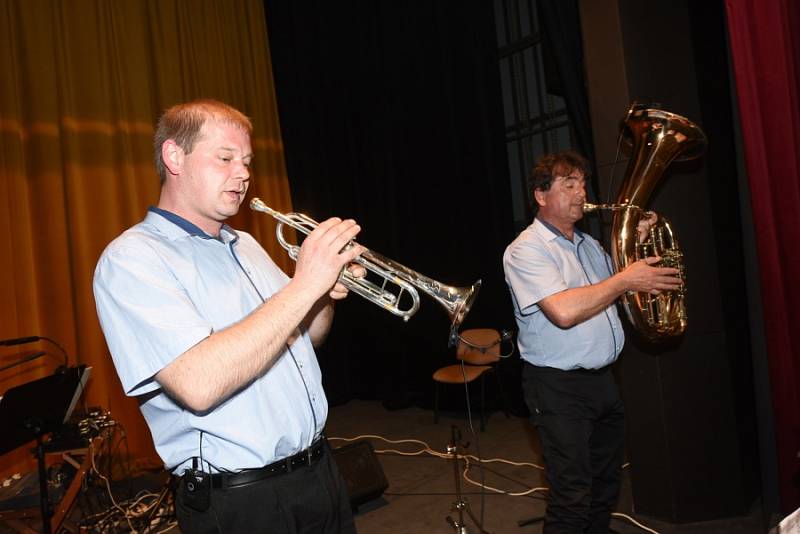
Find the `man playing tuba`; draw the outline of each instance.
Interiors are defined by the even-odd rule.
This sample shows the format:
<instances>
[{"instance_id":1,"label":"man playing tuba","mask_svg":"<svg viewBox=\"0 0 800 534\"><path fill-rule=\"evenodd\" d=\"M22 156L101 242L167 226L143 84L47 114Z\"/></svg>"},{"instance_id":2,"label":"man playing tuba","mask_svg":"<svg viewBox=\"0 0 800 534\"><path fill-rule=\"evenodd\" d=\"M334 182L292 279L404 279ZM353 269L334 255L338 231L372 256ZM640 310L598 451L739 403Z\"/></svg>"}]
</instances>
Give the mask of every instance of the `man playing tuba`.
<instances>
[{"instance_id":1,"label":"man playing tuba","mask_svg":"<svg viewBox=\"0 0 800 534\"><path fill-rule=\"evenodd\" d=\"M533 198L534 221L507 248L503 258L505 277L511 293L518 330L518 346L524 362L522 378L524 396L542 444L549 490L544 533L608 532L612 510L618 497L624 452L624 411L611 367L623 347L624 333L614 304L619 296L629 291L647 292L654 295L679 288L678 269L654 266L661 258L651 257L635 262L616 274L612 272L610 258L595 239L574 227L575 223L582 218L586 199L585 184L590 169L587 160L573 151L543 156L531 173L529 185ZM638 224L640 240L645 237L657 218L653 215Z\"/></svg>"}]
</instances>

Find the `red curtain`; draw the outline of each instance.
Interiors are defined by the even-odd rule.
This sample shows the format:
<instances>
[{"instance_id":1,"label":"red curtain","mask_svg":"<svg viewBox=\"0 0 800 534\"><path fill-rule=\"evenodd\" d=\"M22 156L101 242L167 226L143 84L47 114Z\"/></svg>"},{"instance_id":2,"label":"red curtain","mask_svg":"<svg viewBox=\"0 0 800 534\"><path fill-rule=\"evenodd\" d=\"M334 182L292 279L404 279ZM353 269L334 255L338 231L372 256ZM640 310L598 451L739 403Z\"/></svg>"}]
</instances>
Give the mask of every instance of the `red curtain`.
<instances>
[{"instance_id":1,"label":"red curtain","mask_svg":"<svg viewBox=\"0 0 800 534\"><path fill-rule=\"evenodd\" d=\"M795 0L725 0L748 178L750 186L759 260L766 340L768 353L778 459L781 507L786 513L800 506L800 354L800 285L796 280L800 272L800 117L800 36L800 8Z\"/></svg>"}]
</instances>

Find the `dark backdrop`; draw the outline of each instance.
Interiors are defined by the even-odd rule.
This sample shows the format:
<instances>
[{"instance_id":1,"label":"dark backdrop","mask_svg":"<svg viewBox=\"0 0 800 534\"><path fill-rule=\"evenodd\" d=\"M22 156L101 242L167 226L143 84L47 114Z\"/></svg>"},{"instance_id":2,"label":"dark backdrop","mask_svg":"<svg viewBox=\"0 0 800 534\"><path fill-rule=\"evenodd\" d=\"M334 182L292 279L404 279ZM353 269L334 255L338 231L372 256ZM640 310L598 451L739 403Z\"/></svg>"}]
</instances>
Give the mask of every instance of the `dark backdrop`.
<instances>
[{"instance_id":1,"label":"dark backdrop","mask_svg":"<svg viewBox=\"0 0 800 534\"><path fill-rule=\"evenodd\" d=\"M747 514L758 492L756 434L748 315L742 312L747 301L734 138L734 124L726 53L724 14L721 3L681 1L643 3L632 0L620 0L621 36L625 54L627 88L632 99L654 101L697 122L710 140L702 159L674 163L665 171L649 206L671 219L686 258L688 295L686 300L689 325L683 337L660 345L644 342L629 328L624 354L617 366L625 404L632 489L638 512L679 522L696 521ZM681 39L663 39L666 32Z\"/></svg>"},{"instance_id":2,"label":"dark backdrop","mask_svg":"<svg viewBox=\"0 0 800 534\"><path fill-rule=\"evenodd\" d=\"M484 285L464 326L513 328L513 316L501 264L502 251L514 236L491 3L447 1L410 6L406 3L315 2L306 0L265 0L271 52L294 208L320 220L334 215L355 218L363 228L359 241L371 249L447 285L468 286L480 277ZM385 400L387 407L402 407L412 402L429 406L433 387L431 373L438 367L452 362L453 352L446 346L450 321L440 305L423 294L419 312L407 323L354 295L337 305L337 318L328 340L319 352L329 398L333 404L355 397ZM519 388L513 367L519 360L508 360L504 374L509 389Z\"/></svg>"},{"instance_id":3,"label":"dark backdrop","mask_svg":"<svg viewBox=\"0 0 800 534\"><path fill-rule=\"evenodd\" d=\"M356 218L364 229L359 240L369 247L444 283L463 286L481 277L485 285L465 326L514 327L500 259L504 248L514 237L491 4L444 1L432 3L317 3L306 0L265 0L273 67L294 206L320 220L332 215ZM737 194L733 119L721 1L698 7L691 3L658 3L656 18L637 2L621 1L629 90L633 98L651 98L700 122L711 140L703 161L670 170L696 180L671 178L659 189L652 207L668 214L678 226L691 229L681 234L690 272L692 335L680 341L684 352L661 354L681 347L643 348L633 332L620 367L627 398L652 397L653 384L664 382L667 393L652 402L628 402L639 488L669 485L677 494L655 493L653 513L680 520L730 515L747 510L754 493L754 401L748 320L742 312L745 303L741 216ZM383 399L389 407L430 403L432 370L453 360L446 343L449 320L438 305L423 295L421 310L407 324L354 296L339 305L332 335L319 353L329 397L334 404L354 397ZM506 385L521 412L517 358L504 362ZM663 40L664 32L643 32L655 21L681 39ZM662 420L657 433L637 424L661 413ZM653 472L647 472L645 453L653 456ZM660 453L664 447L678 454L671 458ZM643 510L647 498L636 497Z\"/></svg>"}]
</instances>

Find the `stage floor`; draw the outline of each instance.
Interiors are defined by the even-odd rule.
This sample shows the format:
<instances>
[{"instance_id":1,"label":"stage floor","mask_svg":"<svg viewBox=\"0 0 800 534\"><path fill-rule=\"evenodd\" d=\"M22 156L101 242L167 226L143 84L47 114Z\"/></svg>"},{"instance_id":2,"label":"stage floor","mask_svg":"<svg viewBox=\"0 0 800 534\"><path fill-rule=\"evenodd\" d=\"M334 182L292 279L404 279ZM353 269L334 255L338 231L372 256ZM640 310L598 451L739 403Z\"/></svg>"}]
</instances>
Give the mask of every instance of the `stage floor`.
<instances>
[{"instance_id":1,"label":"stage floor","mask_svg":"<svg viewBox=\"0 0 800 534\"><path fill-rule=\"evenodd\" d=\"M479 432L478 413L473 414L474 434L465 414L444 413L434 425L432 411L414 407L390 411L384 409L380 402L351 401L330 410L327 434L334 447L347 443L336 438L354 438L361 435L375 435L390 440L418 440L440 454L446 454L454 425L460 431L464 454L476 455L479 448L481 458L506 460L510 462L542 465L540 450L535 431L526 419L495 412L489 418L485 433ZM452 509L456 498L456 483L452 461L429 454L409 455L376 452L390 449L411 453L421 451L426 446L420 443L393 444L377 438L370 438L389 485L382 497L361 506L356 516L358 531L363 534L427 533L452 533L455 529L448 524L447 517L458 520L460 515ZM465 480L462 475L458 483L471 512L478 520L483 519L483 530L493 534L541 532L541 522L520 528L518 521L539 516L544 512L544 493L536 492L523 496L504 495L488 490L482 496L480 487ZM618 512L629 516L651 530L663 534L760 534L765 532L759 509L756 505L748 516L697 523L677 525L634 513L630 485L626 474ZM523 493L532 488L546 486L542 470L531 466L493 462L485 466L483 475L485 485L511 493ZM621 534L649 532L620 517L612 519L612 530ZM481 481L481 471L474 463L467 475L474 481ZM470 533L480 532L474 522L464 513L464 523Z\"/></svg>"},{"instance_id":2,"label":"stage floor","mask_svg":"<svg viewBox=\"0 0 800 534\"><path fill-rule=\"evenodd\" d=\"M370 500L359 507L355 517L359 534L444 534L456 532L448 520L463 521L467 533L478 534L477 522L482 523L484 532L492 534L541 533L541 521L520 528L518 521L539 517L543 514L545 493L530 488L545 488L540 449L535 431L525 418L504 415L501 411L490 415L485 433L479 432L478 413L471 425L464 413L442 412L438 425L433 423L433 411L417 407L387 411L379 401L352 401L331 408L326 433L333 447L346 446L352 439L367 436L376 454L361 446L350 447L359 452L345 461L342 452L335 454L344 476L364 480L362 491L383 473L389 485L381 496ZM614 517L611 528L618 534L658 533L663 534L762 534L766 532L757 502L747 516L697 523L676 525L635 513L629 479L626 472L617 512L630 518ZM480 486L465 480L461 464L457 483L453 462L447 457L454 427L460 435L460 453L495 461L486 464L482 473L474 459L467 475L469 479L517 496L498 493L488 489L482 493ZM134 479L156 495L167 476L162 472ZM26 531L5 522L0 514L0 534ZM467 506L463 510L463 517L452 507L457 500L457 485ZM171 516L154 531L172 534L180 534L177 527L165 528ZM131 481L116 481L118 500ZM73 516L75 522L79 521L81 509L76 507ZM40 526L34 516L29 524L35 530ZM381 467L369 467L370 460L377 460ZM118 532L129 532L121 520Z\"/></svg>"}]
</instances>

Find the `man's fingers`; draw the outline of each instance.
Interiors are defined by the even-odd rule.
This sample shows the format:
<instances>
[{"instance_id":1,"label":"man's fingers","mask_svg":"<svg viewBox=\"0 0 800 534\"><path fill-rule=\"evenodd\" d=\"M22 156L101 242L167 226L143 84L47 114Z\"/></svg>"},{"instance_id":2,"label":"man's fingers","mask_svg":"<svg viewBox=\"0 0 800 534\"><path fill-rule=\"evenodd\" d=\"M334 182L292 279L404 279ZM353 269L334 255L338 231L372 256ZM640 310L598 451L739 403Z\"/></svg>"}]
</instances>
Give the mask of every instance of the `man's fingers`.
<instances>
[{"instance_id":1,"label":"man's fingers","mask_svg":"<svg viewBox=\"0 0 800 534\"><path fill-rule=\"evenodd\" d=\"M343 220L337 217L332 217L319 224L308 236L305 240L323 247L336 246L337 252L346 246L346 244L354 238L360 230L360 228L353 219Z\"/></svg>"},{"instance_id":2,"label":"man's fingers","mask_svg":"<svg viewBox=\"0 0 800 534\"><path fill-rule=\"evenodd\" d=\"M344 298L349 294L349 290L345 285L338 281L329 292L329 296L334 300L340 300Z\"/></svg>"},{"instance_id":3,"label":"man's fingers","mask_svg":"<svg viewBox=\"0 0 800 534\"><path fill-rule=\"evenodd\" d=\"M353 277L360 278L365 276L367 271L363 266L357 263L352 263L346 267L347 269ZM363 247L359 247L362 249L363 253Z\"/></svg>"},{"instance_id":4,"label":"man's fingers","mask_svg":"<svg viewBox=\"0 0 800 534\"><path fill-rule=\"evenodd\" d=\"M336 217L332 217L318 224L316 228L310 233L307 239L322 239L328 232L332 228L342 222L341 218Z\"/></svg>"},{"instance_id":5,"label":"man's fingers","mask_svg":"<svg viewBox=\"0 0 800 534\"><path fill-rule=\"evenodd\" d=\"M681 280L675 277L669 276L671 277L663 277L656 280L653 285L653 289L661 291L666 290L674 290L679 289L682 283Z\"/></svg>"},{"instance_id":6,"label":"man's fingers","mask_svg":"<svg viewBox=\"0 0 800 534\"><path fill-rule=\"evenodd\" d=\"M655 270L661 275L676 275L680 273L680 269L673 267L655 267L656 264L660 262L662 258L658 256L654 256L652 257L647 257L640 261L642 261L649 266L650 266Z\"/></svg>"},{"instance_id":7,"label":"man's fingers","mask_svg":"<svg viewBox=\"0 0 800 534\"><path fill-rule=\"evenodd\" d=\"M350 219L344 220L335 217L325 221L318 226L314 236L321 244L327 246L340 243L342 249L360 230L360 226L358 226L354 220Z\"/></svg>"},{"instance_id":8,"label":"man's fingers","mask_svg":"<svg viewBox=\"0 0 800 534\"><path fill-rule=\"evenodd\" d=\"M341 252L340 255L345 264L353 263L355 259L363 253L366 249L361 245L356 244L356 245L348 249ZM358 265L356 267L350 266L348 268L354 276L362 276L367 273L362 266ZM357 274L358 267L365 272L362 274ZM356 268L356 271L352 270Z\"/></svg>"},{"instance_id":9,"label":"man's fingers","mask_svg":"<svg viewBox=\"0 0 800 534\"><path fill-rule=\"evenodd\" d=\"M353 219L344 220L334 217L323 222L307 237L303 244L306 249L322 251L327 249L327 254L340 255L336 263L340 261L344 266L364 251L363 247L348 247L361 229Z\"/></svg>"}]
</instances>

